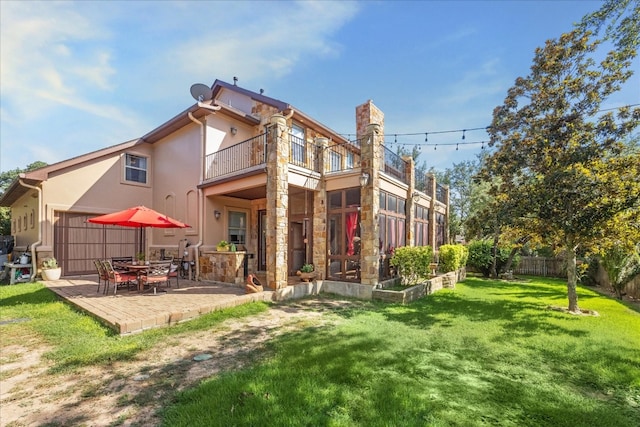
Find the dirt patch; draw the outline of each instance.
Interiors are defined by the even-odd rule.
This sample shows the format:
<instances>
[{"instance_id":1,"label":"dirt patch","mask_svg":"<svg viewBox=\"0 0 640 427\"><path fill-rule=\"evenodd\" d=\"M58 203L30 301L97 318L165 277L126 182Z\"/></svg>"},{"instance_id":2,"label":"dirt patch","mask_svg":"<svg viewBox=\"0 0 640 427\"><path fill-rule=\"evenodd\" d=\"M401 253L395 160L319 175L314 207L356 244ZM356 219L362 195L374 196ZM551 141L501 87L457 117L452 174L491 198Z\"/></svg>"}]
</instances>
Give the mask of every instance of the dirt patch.
<instances>
[{"instance_id":1,"label":"dirt patch","mask_svg":"<svg viewBox=\"0 0 640 427\"><path fill-rule=\"evenodd\" d=\"M80 369L68 374L48 374L49 362L41 358L47 348L28 349L15 346L4 348L0 373L2 380L0 391L0 426L12 427L45 425L52 426L83 425L92 426L146 426L159 424L158 410L166 405L177 391L194 386L200 381L224 371L242 368L264 356L266 342L283 333L311 326L322 327L337 322L337 316L325 316L326 312L343 305L352 305L358 302L317 299L274 306L266 312L249 318L226 321L214 330L197 332L172 338L138 356L136 360ZM194 356L210 353L211 359L194 362Z\"/></svg>"}]
</instances>

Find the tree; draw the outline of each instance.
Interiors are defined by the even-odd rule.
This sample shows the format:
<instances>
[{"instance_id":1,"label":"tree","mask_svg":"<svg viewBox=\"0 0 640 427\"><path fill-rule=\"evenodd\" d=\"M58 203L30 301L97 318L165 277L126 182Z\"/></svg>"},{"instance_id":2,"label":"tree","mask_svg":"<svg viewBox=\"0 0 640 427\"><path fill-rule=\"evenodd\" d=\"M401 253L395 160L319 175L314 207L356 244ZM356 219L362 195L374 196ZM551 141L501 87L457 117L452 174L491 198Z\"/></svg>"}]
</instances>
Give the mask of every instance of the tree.
<instances>
[{"instance_id":1,"label":"tree","mask_svg":"<svg viewBox=\"0 0 640 427\"><path fill-rule=\"evenodd\" d=\"M640 151L627 149L624 140L640 125L640 109L620 108L615 111L600 111L603 102L613 93L619 90L632 74L631 65L636 55L639 42L640 2L628 0L607 0L599 11L589 15L572 31L546 42L544 47L536 49L530 75L518 78L508 92L503 104L494 110L492 124L489 129L490 145L497 150L487 158L484 173L493 178L492 195L504 197L503 207L512 215L501 217L503 227L526 218L530 231L548 240L554 240L564 248L567 260L567 287L570 312L579 311L576 289L576 251L579 246L592 247L601 237L616 234L615 223L623 216L632 221L640 221ZM609 41L616 47L597 62L598 48ZM607 28L603 37L597 38L602 28Z\"/></svg>"},{"instance_id":2,"label":"tree","mask_svg":"<svg viewBox=\"0 0 640 427\"><path fill-rule=\"evenodd\" d=\"M622 246L615 246L609 249L602 258L602 264L608 276L611 285L619 299L623 298L625 286L638 275L640 274L640 244L631 251Z\"/></svg>"},{"instance_id":3,"label":"tree","mask_svg":"<svg viewBox=\"0 0 640 427\"><path fill-rule=\"evenodd\" d=\"M37 161L28 165L23 169L18 168L0 173L0 196L4 193L20 173L37 169L46 166L47 164L41 161ZM0 235L10 235L11 231L11 224L10 209L7 207L0 207Z\"/></svg>"}]
</instances>

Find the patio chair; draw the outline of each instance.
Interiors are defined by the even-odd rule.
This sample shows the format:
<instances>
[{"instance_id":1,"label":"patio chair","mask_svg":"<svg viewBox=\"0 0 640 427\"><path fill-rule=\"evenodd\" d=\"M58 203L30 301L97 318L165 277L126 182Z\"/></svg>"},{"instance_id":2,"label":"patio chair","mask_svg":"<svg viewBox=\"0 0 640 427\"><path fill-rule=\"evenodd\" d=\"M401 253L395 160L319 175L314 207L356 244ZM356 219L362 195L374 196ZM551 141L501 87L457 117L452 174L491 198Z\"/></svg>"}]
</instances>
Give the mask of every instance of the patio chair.
<instances>
[{"instance_id":1,"label":"patio chair","mask_svg":"<svg viewBox=\"0 0 640 427\"><path fill-rule=\"evenodd\" d=\"M141 275L140 278L142 287L148 285L153 288L154 295L157 291L157 286L163 283L167 284L167 287L170 287L170 281L169 275L171 267L171 261L161 261L157 262L149 263L149 267L146 273Z\"/></svg>"},{"instance_id":2,"label":"patio chair","mask_svg":"<svg viewBox=\"0 0 640 427\"><path fill-rule=\"evenodd\" d=\"M125 264L129 264L133 262L133 257L131 256L124 256L122 257L112 257L111 260L112 265L115 270L119 272L126 271L128 271L126 267L125 268Z\"/></svg>"},{"instance_id":3,"label":"patio chair","mask_svg":"<svg viewBox=\"0 0 640 427\"><path fill-rule=\"evenodd\" d=\"M98 276L98 284L97 293L98 293L103 282L104 284L104 288L103 293L107 291L108 286L108 282L109 278L107 273L103 265L101 260L97 259L94 259L93 262L96 268Z\"/></svg>"},{"instance_id":4,"label":"patio chair","mask_svg":"<svg viewBox=\"0 0 640 427\"><path fill-rule=\"evenodd\" d=\"M101 263L107 273L108 279L107 286L104 293L108 293L108 288L109 284L113 283L114 287L114 295L116 295L118 287L126 284L129 290L131 285L132 284L137 281L138 275L134 272L130 272L116 271L112 264L110 260L106 260Z\"/></svg>"}]
</instances>

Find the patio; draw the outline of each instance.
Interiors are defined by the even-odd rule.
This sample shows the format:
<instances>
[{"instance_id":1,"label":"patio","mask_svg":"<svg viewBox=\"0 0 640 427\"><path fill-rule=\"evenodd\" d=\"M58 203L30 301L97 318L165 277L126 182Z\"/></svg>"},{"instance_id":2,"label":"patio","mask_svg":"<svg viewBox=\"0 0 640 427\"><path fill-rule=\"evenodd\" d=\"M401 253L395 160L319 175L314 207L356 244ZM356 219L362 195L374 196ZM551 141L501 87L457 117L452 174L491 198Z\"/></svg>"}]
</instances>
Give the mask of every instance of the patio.
<instances>
[{"instance_id":1,"label":"patio","mask_svg":"<svg viewBox=\"0 0 640 427\"><path fill-rule=\"evenodd\" d=\"M204 314L254 301L272 301L273 291L266 291L259 293L246 294L244 288L226 284L181 280L179 289L172 281L172 287L165 292L154 294L123 290L119 290L116 296L96 292L98 285L97 276L64 278L56 281L42 281L45 286L76 307L91 314L120 334L136 333L148 329L165 326L192 319Z\"/></svg>"}]
</instances>

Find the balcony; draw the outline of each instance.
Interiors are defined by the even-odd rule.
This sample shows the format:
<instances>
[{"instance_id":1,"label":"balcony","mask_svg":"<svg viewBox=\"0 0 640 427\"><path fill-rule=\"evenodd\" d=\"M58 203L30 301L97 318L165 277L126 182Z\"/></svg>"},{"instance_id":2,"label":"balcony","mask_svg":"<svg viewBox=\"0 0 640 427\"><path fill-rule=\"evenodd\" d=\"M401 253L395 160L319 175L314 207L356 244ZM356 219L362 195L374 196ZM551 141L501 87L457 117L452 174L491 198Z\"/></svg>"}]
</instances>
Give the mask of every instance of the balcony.
<instances>
[{"instance_id":1,"label":"balcony","mask_svg":"<svg viewBox=\"0 0 640 427\"><path fill-rule=\"evenodd\" d=\"M209 180L236 174L253 169L266 163L266 138L267 134L264 133L257 136L234 145L210 154L205 157L205 180Z\"/></svg>"}]
</instances>

